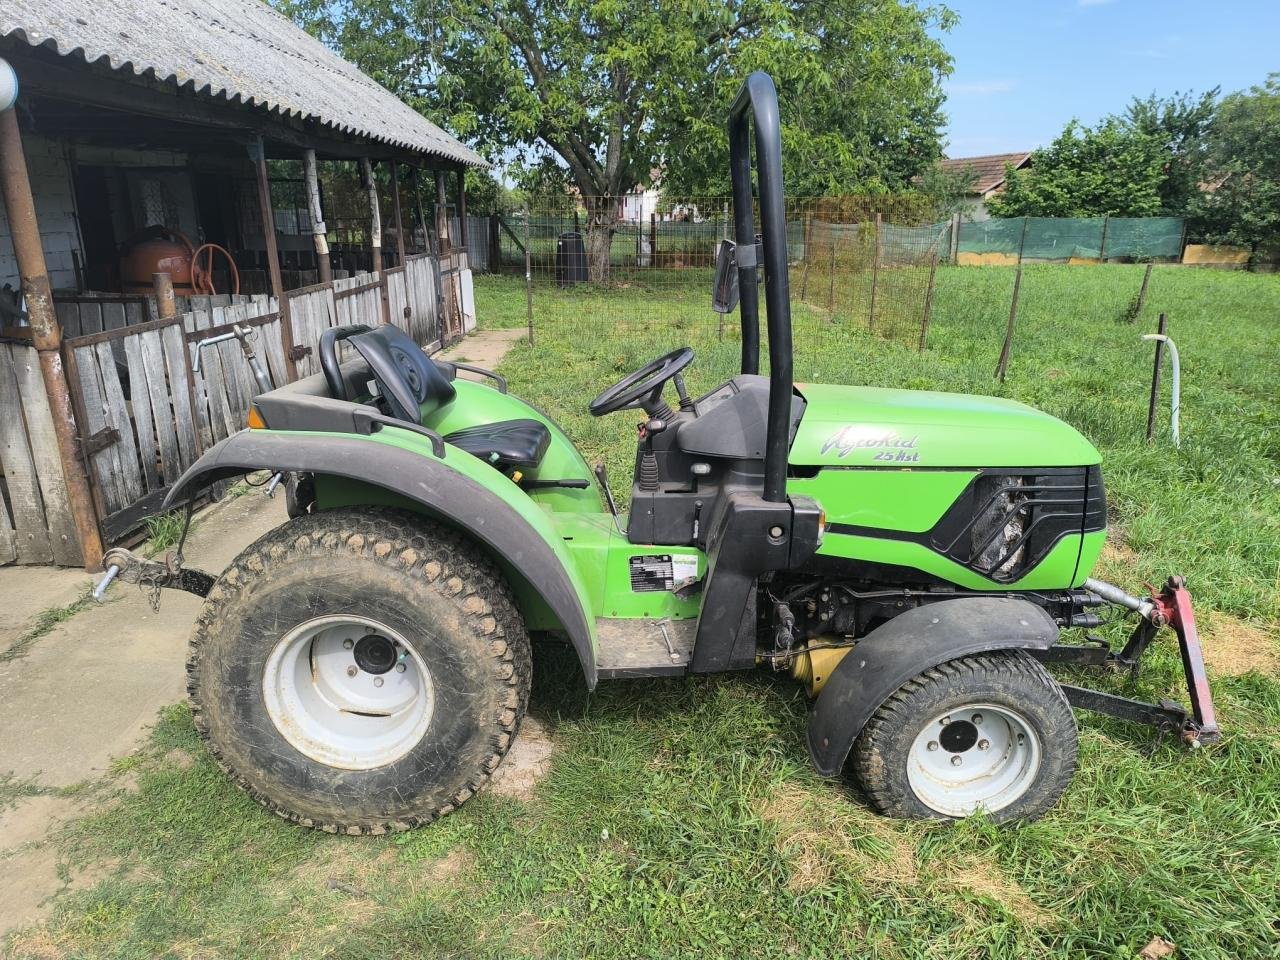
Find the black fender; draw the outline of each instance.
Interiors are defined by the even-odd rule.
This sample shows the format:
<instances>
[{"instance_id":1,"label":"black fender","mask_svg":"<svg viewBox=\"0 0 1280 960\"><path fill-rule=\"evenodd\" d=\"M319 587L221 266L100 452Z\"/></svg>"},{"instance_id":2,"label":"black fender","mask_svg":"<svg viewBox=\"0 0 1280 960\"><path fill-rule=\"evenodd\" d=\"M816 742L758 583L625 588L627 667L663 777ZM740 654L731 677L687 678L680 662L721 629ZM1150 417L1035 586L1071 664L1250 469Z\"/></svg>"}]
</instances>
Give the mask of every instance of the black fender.
<instances>
[{"instance_id":1,"label":"black fender","mask_svg":"<svg viewBox=\"0 0 1280 960\"><path fill-rule=\"evenodd\" d=\"M260 469L327 475L361 481L405 497L476 539L509 569L523 578L542 598L564 628L581 661L588 687L594 689L598 675L587 617L570 578L548 543L517 511L489 490L443 463L388 444L379 444L373 457L368 441L355 436L284 434L258 430L244 430L219 442L187 469L170 490L161 509L167 510L217 481Z\"/></svg>"},{"instance_id":2,"label":"black fender","mask_svg":"<svg viewBox=\"0 0 1280 960\"><path fill-rule=\"evenodd\" d=\"M837 777L864 725L887 698L913 677L946 661L973 654L1004 649L1046 649L1058 639L1059 627L1042 608L1025 599L1001 597L963 597L926 604L906 611L860 639L836 667L811 708L808 735L810 755L819 775Z\"/></svg>"}]
</instances>

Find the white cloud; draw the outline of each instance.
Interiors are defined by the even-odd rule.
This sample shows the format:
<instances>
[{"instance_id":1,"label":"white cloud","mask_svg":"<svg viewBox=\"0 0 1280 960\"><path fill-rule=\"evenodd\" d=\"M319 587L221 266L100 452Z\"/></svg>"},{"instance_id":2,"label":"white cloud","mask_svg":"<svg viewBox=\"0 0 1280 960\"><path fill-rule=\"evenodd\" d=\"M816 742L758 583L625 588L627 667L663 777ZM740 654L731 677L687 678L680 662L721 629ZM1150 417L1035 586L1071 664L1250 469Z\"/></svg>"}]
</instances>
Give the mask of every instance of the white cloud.
<instances>
[{"instance_id":1,"label":"white cloud","mask_svg":"<svg viewBox=\"0 0 1280 960\"><path fill-rule=\"evenodd\" d=\"M970 96L988 96L1011 92L1017 85L1017 81L1012 79L993 79L977 81L946 84L946 89L949 95Z\"/></svg>"}]
</instances>

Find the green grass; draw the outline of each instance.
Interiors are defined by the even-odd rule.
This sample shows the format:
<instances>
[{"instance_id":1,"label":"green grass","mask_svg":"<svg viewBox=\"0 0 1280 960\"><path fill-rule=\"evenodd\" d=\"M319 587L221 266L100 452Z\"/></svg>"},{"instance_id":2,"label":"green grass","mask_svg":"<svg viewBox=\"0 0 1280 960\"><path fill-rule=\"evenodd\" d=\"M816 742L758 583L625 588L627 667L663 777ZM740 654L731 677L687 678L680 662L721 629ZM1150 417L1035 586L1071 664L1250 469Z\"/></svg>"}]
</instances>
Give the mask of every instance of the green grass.
<instances>
[{"instance_id":1,"label":"green grass","mask_svg":"<svg viewBox=\"0 0 1280 960\"><path fill-rule=\"evenodd\" d=\"M121 766L136 786L58 837L68 870L107 864L108 878L62 898L50 923L10 939L12 956L547 957L1131 957L1156 934L1177 943L1180 958L1274 958L1280 912L1280 674L1276 629L1280 608L1280 412L1275 401L1280 346L1280 278L1156 268L1146 314L1131 325L1121 319L1141 278L1141 267L1035 267L1024 273L1022 310L1007 384L992 382L1012 273L994 268L941 270L929 348L924 354L808 308L797 309L797 378L1008 394L1035 403L1084 429L1104 453L1116 532L1104 574L1131 586L1177 571L1188 573L1213 643L1236 643L1238 659L1214 671L1214 689L1227 734L1221 746L1191 753L1136 726L1082 714L1080 771L1060 806L1038 823L1000 831L982 822L946 825L891 822L870 814L852 789L813 776L804 749L806 701L793 684L761 674L662 682L605 683L588 698L562 651L538 651L533 712L553 733L558 749L551 771L528 802L482 794L439 824L392 838L359 840L313 834L277 821L227 782L198 742L185 707L166 710L147 749ZM698 350L690 387L704 389L733 371L738 347L731 329L723 345L701 290L670 304L642 285L609 302L583 291L556 295L562 308L538 324L536 351L520 343L501 368L513 387L561 420L591 459L605 458L622 494L634 436L629 416L589 419L585 402L615 377L683 341ZM1183 448L1169 446L1166 415L1156 444L1143 441L1151 350L1136 341L1164 309L1184 358ZM480 279L479 314L523 324L524 292L520 281ZM1177 656L1164 640L1135 691L1147 697L1179 696Z\"/></svg>"},{"instance_id":2,"label":"green grass","mask_svg":"<svg viewBox=\"0 0 1280 960\"><path fill-rule=\"evenodd\" d=\"M0 664L5 664L24 657L37 642L60 624L70 619L93 604L92 587L86 587L77 599L66 605L45 609L34 616L28 629L0 653Z\"/></svg>"}]
</instances>

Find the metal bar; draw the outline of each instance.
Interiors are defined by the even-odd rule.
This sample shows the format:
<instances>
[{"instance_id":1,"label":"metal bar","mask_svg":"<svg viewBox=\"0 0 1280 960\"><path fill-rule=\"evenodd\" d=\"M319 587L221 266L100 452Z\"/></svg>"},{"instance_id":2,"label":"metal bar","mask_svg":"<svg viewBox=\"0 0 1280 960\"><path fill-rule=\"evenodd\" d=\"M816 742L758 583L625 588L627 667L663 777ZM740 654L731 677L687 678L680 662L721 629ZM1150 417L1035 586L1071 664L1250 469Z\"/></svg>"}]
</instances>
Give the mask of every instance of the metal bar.
<instances>
[{"instance_id":1,"label":"metal bar","mask_svg":"<svg viewBox=\"0 0 1280 960\"><path fill-rule=\"evenodd\" d=\"M403 267L406 261L406 250L401 208L401 201L399 185L399 166L397 161L393 159L390 163L390 173L394 214L393 221L397 245L398 265Z\"/></svg>"},{"instance_id":2,"label":"metal bar","mask_svg":"<svg viewBox=\"0 0 1280 960\"><path fill-rule=\"evenodd\" d=\"M918 352L923 352L926 347L927 335L934 295L936 274L939 256L937 244L932 248L934 254L931 260L930 271L923 312L918 348Z\"/></svg>"},{"instance_id":3,"label":"metal bar","mask_svg":"<svg viewBox=\"0 0 1280 960\"><path fill-rule=\"evenodd\" d=\"M1161 378L1163 353L1165 341L1157 339L1156 343L1154 364L1147 419L1146 440L1152 440L1154 435L1155 419ZM1157 334L1162 336L1167 334L1167 316L1163 313L1159 313Z\"/></svg>"},{"instance_id":4,"label":"metal bar","mask_svg":"<svg viewBox=\"0 0 1280 960\"><path fill-rule=\"evenodd\" d=\"M1171 577L1161 598L1167 595L1171 609L1170 624L1178 636L1185 677L1194 718L1198 727L1199 741L1217 740L1220 733L1209 687L1193 609L1189 594L1181 577Z\"/></svg>"},{"instance_id":5,"label":"metal bar","mask_svg":"<svg viewBox=\"0 0 1280 960\"><path fill-rule=\"evenodd\" d=\"M1179 427L1180 413L1180 360L1176 344L1172 339L1163 334L1149 334L1142 337L1144 341L1154 340L1159 344L1167 344L1169 351L1172 368L1171 395L1171 428L1172 440L1176 448L1180 446L1180 431Z\"/></svg>"},{"instance_id":6,"label":"metal bar","mask_svg":"<svg viewBox=\"0 0 1280 960\"><path fill-rule=\"evenodd\" d=\"M0 112L0 183L22 289L52 419L59 459L63 472L69 507L79 540L85 569L93 573L100 569L103 553L103 543L86 468L76 446L76 423L61 351L61 330L54 305L17 116L13 107Z\"/></svg>"},{"instance_id":7,"label":"metal bar","mask_svg":"<svg viewBox=\"0 0 1280 960\"><path fill-rule=\"evenodd\" d=\"M1135 320L1140 316L1145 306L1149 284L1152 274L1154 263L1148 262L1144 274L1133 318Z\"/></svg>"},{"instance_id":8,"label":"metal bar","mask_svg":"<svg viewBox=\"0 0 1280 960\"><path fill-rule=\"evenodd\" d=\"M530 237L530 214L526 210L525 219L525 241L522 247L525 259L526 300L528 340L531 348L535 345L534 334L533 288L532 263Z\"/></svg>"},{"instance_id":9,"label":"metal bar","mask_svg":"<svg viewBox=\"0 0 1280 960\"><path fill-rule=\"evenodd\" d=\"M1135 722L1146 724L1174 733L1183 734L1188 718L1186 712L1179 707L1151 704L1099 691L1060 683L1060 688L1072 706Z\"/></svg>"},{"instance_id":10,"label":"metal bar","mask_svg":"<svg viewBox=\"0 0 1280 960\"><path fill-rule=\"evenodd\" d=\"M809 270L812 253L811 243L812 239L813 217L811 213L806 216L804 238L804 260L800 296L800 301L805 301L807 297Z\"/></svg>"},{"instance_id":11,"label":"metal bar","mask_svg":"<svg viewBox=\"0 0 1280 960\"><path fill-rule=\"evenodd\" d=\"M324 219L319 188L316 156L314 149L306 149L304 155L304 169L306 190L310 215L313 243L317 260L318 275L321 283L331 283L333 278L330 256L327 240L327 229Z\"/></svg>"},{"instance_id":12,"label":"metal bar","mask_svg":"<svg viewBox=\"0 0 1280 960\"><path fill-rule=\"evenodd\" d=\"M255 162L260 211L263 227L269 276L273 293L277 300L282 319L281 326L282 345L288 377L291 382L297 379L297 374L290 306L284 290L281 275L273 212L263 140L260 136L250 148L251 159Z\"/></svg>"},{"instance_id":13,"label":"metal bar","mask_svg":"<svg viewBox=\"0 0 1280 960\"><path fill-rule=\"evenodd\" d=\"M1019 301L1022 273L1021 254L1019 255L1019 263L1016 269L1015 280L1005 336L1000 353L997 367L996 374L1001 383L1005 382L1008 364L1010 357L1015 323Z\"/></svg>"},{"instance_id":14,"label":"metal bar","mask_svg":"<svg viewBox=\"0 0 1280 960\"><path fill-rule=\"evenodd\" d=\"M873 332L875 328L875 314L877 295L878 277L880 269L881 253L881 238L882 214L878 211L874 216L875 246L872 271L869 305L868 330Z\"/></svg>"}]
</instances>

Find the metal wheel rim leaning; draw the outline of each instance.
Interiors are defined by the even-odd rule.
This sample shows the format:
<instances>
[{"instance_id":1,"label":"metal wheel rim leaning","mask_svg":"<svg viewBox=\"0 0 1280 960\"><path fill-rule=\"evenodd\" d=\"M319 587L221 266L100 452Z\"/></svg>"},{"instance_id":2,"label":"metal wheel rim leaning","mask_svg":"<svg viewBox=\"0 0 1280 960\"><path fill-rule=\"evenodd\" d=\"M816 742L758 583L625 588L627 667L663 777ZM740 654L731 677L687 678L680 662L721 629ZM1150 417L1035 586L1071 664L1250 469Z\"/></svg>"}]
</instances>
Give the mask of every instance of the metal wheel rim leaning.
<instances>
[{"instance_id":1,"label":"metal wheel rim leaning","mask_svg":"<svg viewBox=\"0 0 1280 960\"><path fill-rule=\"evenodd\" d=\"M422 738L431 724L436 699L431 674L420 656L401 634L371 618L347 614L316 618L295 626L278 641L267 659L262 682L265 707L278 731L296 750L311 759L339 769L366 770L392 763L406 755Z\"/></svg>"},{"instance_id":2,"label":"metal wheel rim leaning","mask_svg":"<svg viewBox=\"0 0 1280 960\"><path fill-rule=\"evenodd\" d=\"M992 814L1014 803L1028 791L1040 770L1043 754L1041 740L1030 720L1014 709L985 702L966 705L940 713L926 722L910 746L907 763L908 781L917 798L935 812L952 817L966 817L981 810Z\"/></svg>"}]
</instances>

